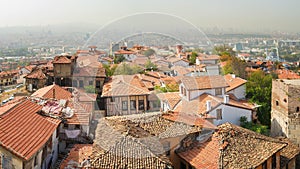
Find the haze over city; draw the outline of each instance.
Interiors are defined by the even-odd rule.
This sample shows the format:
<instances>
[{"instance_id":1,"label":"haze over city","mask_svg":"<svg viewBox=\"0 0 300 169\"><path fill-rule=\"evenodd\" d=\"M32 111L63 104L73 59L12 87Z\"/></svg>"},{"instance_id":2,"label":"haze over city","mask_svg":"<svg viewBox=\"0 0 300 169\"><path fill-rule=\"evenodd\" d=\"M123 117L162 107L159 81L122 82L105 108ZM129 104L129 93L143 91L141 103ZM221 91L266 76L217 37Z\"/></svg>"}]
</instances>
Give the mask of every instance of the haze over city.
<instances>
[{"instance_id":1,"label":"haze over city","mask_svg":"<svg viewBox=\"0 0 300 169\"><path fill-rule=\"evenodd\" d=\"M62 24L78 24L87 23L98 26L101 26L115 19L136 13L149 12L161 12L179 16L188 20L201 28L217 28L236 31L247 32L265 32L272 31L299 32L300 28L300 23L297 21L300 15L298 8L300 5L300 1L294 0L285 1L275 0L254 0L250 1L230 0L212 0L214 1L204 0L200 1L196 0L182 1L183 0L163 1L155 0L149 1L129 0L123 1L113 0L109 1L99 0L88 0L84 1L78 0L54 0L50 1L30 0L25 1L19 0L13 0L9 1L4 1L0 2L0 27L31 26L44 26Z\"/></svg>"}]
</instances>

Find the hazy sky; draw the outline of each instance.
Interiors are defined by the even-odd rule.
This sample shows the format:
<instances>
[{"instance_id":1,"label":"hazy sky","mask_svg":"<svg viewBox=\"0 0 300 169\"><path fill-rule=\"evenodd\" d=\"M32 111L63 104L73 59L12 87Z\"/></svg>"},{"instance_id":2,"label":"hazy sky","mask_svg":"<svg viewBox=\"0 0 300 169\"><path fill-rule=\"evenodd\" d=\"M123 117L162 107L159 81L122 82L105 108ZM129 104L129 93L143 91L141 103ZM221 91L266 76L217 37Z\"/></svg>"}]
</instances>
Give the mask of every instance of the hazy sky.
<instances>
[{"instance_id":1,"label":"hazy sky","mask_svg":"<svg viewBox=\"0 0 300 169\"><path fill-rule=\"evenodd\" d=\"M64 23L94 23L99 25L103 25L111 20L128 15L141 12L160 12L173 14L185 18L200 27L217 27L226 28L230 27L243 30L276 30L300 32L300 9L300 0L105 0L17 0L2 0L0 3L0 27L13 26L17 26L48 25Z\"/></svg>"}]
</instances>

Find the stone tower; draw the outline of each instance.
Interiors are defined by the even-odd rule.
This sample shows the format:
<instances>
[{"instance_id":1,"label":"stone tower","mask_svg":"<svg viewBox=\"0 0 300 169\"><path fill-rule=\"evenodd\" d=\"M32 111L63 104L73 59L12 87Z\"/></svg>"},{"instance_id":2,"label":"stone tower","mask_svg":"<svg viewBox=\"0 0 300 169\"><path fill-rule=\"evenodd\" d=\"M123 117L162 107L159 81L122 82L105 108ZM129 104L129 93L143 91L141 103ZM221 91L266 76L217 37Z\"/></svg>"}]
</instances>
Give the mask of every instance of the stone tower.
<instances>
[{"instance_id":1,"label":"stone tower","mask_svg":"<svg viewBox=\"0 0 300 169\"><path fill-rule=\"evenodd\" d=\"M272 85L272 100L271 107L272 105L271 116L271 136L285 136L295 143L300 145L300 80L288 80L276 79L278 80L273 80Z\"/></svg>"}]
</instances>

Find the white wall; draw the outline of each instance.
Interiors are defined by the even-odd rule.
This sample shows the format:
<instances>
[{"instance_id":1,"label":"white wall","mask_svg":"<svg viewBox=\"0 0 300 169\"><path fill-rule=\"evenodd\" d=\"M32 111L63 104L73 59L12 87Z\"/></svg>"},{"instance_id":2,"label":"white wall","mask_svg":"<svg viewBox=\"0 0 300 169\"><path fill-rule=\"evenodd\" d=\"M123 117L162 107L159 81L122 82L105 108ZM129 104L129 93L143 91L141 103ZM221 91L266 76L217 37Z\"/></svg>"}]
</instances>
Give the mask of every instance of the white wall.
<instances>
[{"instance_id":1,"label":"white wall","mask_svg":"<svg viewBox=\"0 0 300 169\"><path fill-rule=\"evenodd\" d=\"M227 105L224 105L222 104L215 109L210 112L209 111L209 115L216 117L217 117L216 110L218 109L222 109L222 118L223 119L219 120L214 119L213 121L214 125L219 125L223 124L227 122L237 125L240 125L240 117L244 116L247 117L247 120L250 121L252 120L251 114L252 116L252 112L251 110L243 109Z\"/></svg>"},{"instance_id":2,"label":"white wall","mask_svg":"<svg viewBox=\"0 0 300 169\"><path fill-rule=\"evenodd\" d=\"M207 65L206 68L207 74L210 75L220 75L220 69L219 65Z\"/></svg>"},{"instance_id":3,"label":"white wall","mask_svg":"<svg viewBox=\"0 0 300 169\"><path fill-rule=\"evenodd\" d=\"M182 60L172 63L173 66L177 66L188 67L189 65L189 63Z\"/></svg>"},{"instance_id":4,"label":"white wall","mask_svg":"<svg viewBox=\"0 0 300 169\"><path fill-rule=\"evenodd\" d=\"M235 89L228 92L228 93L233 94L239 99L245 99L246 93L246 85L245 84Z\"/></svg>"}]
</instances>

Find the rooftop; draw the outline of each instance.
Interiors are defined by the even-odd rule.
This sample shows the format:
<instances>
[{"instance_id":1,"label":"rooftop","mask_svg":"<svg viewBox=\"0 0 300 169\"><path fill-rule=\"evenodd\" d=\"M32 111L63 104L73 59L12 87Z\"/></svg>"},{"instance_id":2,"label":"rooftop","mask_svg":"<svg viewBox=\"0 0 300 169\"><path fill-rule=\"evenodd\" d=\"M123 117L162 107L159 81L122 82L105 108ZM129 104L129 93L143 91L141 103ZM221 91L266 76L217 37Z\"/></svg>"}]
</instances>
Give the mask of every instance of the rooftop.
<instances>
[{"instance_id":1,"label":"rooftop","mask_svg":"<svg viewBox=\"0 0 300 169\"><path fill-rule=\"evenodd\" d=\"M226 87L228 87L228 85L226 82L224 77L220 75L213 75L211 76L190 77L186 77L186 76L181 79L181 81L187 90L195 90L210 89Z\"/></svg>"},{"instance_id":2,"label":"rooftop","mask_svg":"<svg viewBox=\"0 0 300 169\"><path fill-rule=\"evenodd\" d=\"M227 84L230 86L226 88L226 92L230 91L237 88L238 87L243 85L248 81L246 80L231 74L228 74L224 76L225 79Z\"/></svg>"},{"instance_id":3,"label":"rooftop","mask_svg":"<svg viewBox=\"0 0 300 169\"><path fill-rule=\"evenodd\" d=\"M0 116L0 145L17 156L27 161L42 148L52 135L57 128L61 121L56 119L41 116L37 112L41 110L43 107L29 100L25 100L16 105L8 111Z\"/></svg>"},{"instance_id":4,"label":"rooftop","mask_svg":"<svg viewBox=\"0 0 300 169\"><path fill-rule=\"evenodd\" d=\"M30 96L37 97L48 99L53 98L58 100L62 99L66 99L67 100L71 98L73 94L68 91L59 86L60 85L52 84L54 85L47 86L40 89L39 89Z\"/></svg>"},{"instance_id":5,"label":"rooftop","mask_svg":"<svg viewBox=\"0 0 300 169\"><path fill-rule=\"evenodd\" d=\"M280 140L265 136L232 124L226 123L219 126L219 130L213 134L210 140L204 143L196 144L184 150L178 151L178 155L186 161L196 168L206 168L203 166L211 166L208 168L255 168L260 165L275 153L282 150L286 145L286 143L280 141Z\"/></svg>"}]
</instances>

